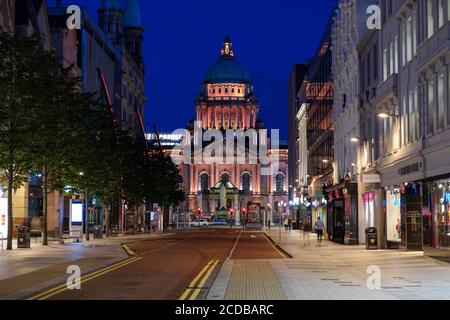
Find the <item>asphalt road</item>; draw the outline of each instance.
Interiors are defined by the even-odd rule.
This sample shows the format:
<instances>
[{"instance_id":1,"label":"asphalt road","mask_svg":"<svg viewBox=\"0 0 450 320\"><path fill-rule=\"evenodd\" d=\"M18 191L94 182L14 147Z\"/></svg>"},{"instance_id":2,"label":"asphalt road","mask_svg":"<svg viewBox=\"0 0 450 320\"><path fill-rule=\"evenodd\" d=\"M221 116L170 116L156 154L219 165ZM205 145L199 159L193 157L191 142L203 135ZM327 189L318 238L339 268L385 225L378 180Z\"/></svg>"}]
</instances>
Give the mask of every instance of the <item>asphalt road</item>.
<instances>
[{"instance_id":1,"label":"asphalt road","mask_svg":"<svg viewBox=\"0 0 450 320\"><path fill-rule=\"evenodd\" d=\"M236 259L276 259L282 257L262 233L232 229L209 229L185 232L181 232L159 239L145 241L128 245L129 253L135 256L127 261L104 270L82 278L81 290L68 290L62 285L60 290L50 289L43 292L38 298L52 300L169 300L188 299L192 300L204 298L218 273L222 264L227 258Z\"/></svg>"}]
</instances>

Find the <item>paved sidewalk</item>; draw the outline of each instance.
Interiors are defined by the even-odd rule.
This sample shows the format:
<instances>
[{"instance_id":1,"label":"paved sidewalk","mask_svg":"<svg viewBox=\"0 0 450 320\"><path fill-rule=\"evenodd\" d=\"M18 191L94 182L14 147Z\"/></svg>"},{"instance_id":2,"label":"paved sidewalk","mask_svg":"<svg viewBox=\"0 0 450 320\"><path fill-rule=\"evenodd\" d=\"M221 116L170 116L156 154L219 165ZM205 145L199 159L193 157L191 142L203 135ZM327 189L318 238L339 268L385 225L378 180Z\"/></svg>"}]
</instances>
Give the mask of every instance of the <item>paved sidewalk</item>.
<instances>
[{"instance_id":1,"label":"paved sidewalk","mask_svg":"<svg viewBox=\"0 0 450 320\"><path fill-rule=\"evenodd\" d=\"M67 276L67 266L76 265L80 267L83 274L87 274L123 260L129 257L121 245L138 241L148 240L165 235L154 233L152 234L134 235L104 239L100 239L79 243L68 243L61 245L52 242L49 246L45 247L33 241L31 249L16 249L12 251L3 251L0 255L0 299L19 299L32 293L60 283L66 280Z\"/></svg>"},{"instance_id":2,"label":"paved sidewalk","mask_svg":"<svg viewBox=\"0 0 450 320\"><path fill-rule=\"evenodd\" d=\"M280 242L278 228L266 232L279 246L292 255L294 259L272 260L264 260L264 270L270 268L278 281L286 300L406 300L425 299L450 300L450 264L428 257L421 252L410 252L395 250L386 250L368 251L362 246L346 246L324 241L319 247L315 234L308 234L309 246L301 232L297 231L286 232L282 230ZM207 299L212 300L226 299L239 300L244 300L252 297L247 294L253 290L264 290L257 296L275 299L281 299L280 293L274 294L260 284L266 280L260 275L249 281L235 274L236 261L226 261L211 289ZM381 289L370 290L367 285L370 275L367 270L371 268L379 268L381 275ZM239 296L234 285L237 280L241 280ZM261 283L253 281L259 278ZM254 272L258 272L258 268L254 268Z\"/></svg>"}]
</instances>

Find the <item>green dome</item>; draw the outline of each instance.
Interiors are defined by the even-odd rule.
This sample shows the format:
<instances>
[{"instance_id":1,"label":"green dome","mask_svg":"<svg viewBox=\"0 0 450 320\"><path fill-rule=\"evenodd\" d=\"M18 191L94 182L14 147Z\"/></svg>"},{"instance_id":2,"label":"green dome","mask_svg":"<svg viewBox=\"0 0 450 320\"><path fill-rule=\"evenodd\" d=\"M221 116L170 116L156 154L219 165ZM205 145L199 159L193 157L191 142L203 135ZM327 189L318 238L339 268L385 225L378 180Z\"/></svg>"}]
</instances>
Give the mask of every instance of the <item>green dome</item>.
<instances>
[{"instance_id":1,"label":"green dome","mask_svg":"<svg viewBox=\"0 0 450 320\"><path fill-rule=\"evenodd\" d=\"M122 11L121 5L119 0L103 0L102 2L99 10L113 10Z\"/></svg>"},{"instance_id":2,"label":"green dome","mask_svg":"<svg viewBox=\"0 0 450 320\"><path fill-rule=\"evenodd\" d=\"M141 11L138 3L137 0L126 0L125 4L124 13L124 26L127 27L131 27L142 28Z\"/></svg>"},{"instance_id":3,"label":"green dome","mask_svg":"<svg viewBox=\"0 0 450 320\"><path fill-rule=\"evenodd\" d=\"M250 78L248 73L244 67L235 59L232 57L224 56L213 64L208 70L205 76L204 81L206 83L213 83L211 84L220 83L246 83L250 82Z\"/></svg>"}]
</instances>

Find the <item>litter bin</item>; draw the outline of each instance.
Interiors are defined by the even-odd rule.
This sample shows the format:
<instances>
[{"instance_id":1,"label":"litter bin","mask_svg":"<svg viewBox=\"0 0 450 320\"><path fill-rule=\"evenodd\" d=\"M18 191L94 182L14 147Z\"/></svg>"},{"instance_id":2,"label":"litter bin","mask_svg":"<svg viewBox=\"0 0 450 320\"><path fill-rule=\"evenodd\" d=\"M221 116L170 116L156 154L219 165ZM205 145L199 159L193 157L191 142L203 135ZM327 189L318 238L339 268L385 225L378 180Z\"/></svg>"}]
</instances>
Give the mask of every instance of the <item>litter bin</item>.
<instances>
[{"instance_id":1,"label":"litter bin","mask_svg":"<svg viewBox=\"0 0 450 320\"><path fill-rule=\"evenodd\" d=\"M117 237L118 235L118 226L116 225L112 225L111 228L111 236L113 237Z\"/></svg>"},{"instance_id":2,"label":"litter bin","mask_svg":"<svg viewBox=\"0 0 450 320\"><path fill-rule=\"evenodd\" d=\"M17 245L18 249L30 249L31 247L31 235L30 228L29 228L25 226L19 226L18 230L17 231Z\"/></svg>"},{"instance_id":3,"label":"litter bin","mask_svg":"<svg viewBox=\"0 0 450 320\"><path fill-rule=\"evenodd\" d=\"M366 249L369 250L378 250L378 244L377 229L372 227L366 229Z\"/></svg>"},{"instance_id":4,"label":"litter bin","mask_svg":"<svg viewBox=\"0 0 450 320\"><path fill-rule=\"evenodd\" d=\"M96 225L94 228L94 239L103 239L103 226L101 225Z\"/></svg>"}]
</instances>

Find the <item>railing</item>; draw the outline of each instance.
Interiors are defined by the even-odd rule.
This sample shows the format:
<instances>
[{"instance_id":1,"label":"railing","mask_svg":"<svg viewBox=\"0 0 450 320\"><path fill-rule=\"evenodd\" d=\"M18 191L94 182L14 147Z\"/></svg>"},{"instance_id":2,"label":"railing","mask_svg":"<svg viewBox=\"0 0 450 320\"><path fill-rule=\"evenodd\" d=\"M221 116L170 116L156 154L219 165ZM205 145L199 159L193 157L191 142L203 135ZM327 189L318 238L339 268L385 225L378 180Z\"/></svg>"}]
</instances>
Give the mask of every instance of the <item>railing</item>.
<instances>
[{"instance_id":1,"label":"railing","mask_svg":"<svg viewBox=\"0 0 450 320\"><path fill-rule=\"evenodd\" d=\"M2 254L4 249L3 246L4 236L2 232L0 232L0 237L1 247L1 251L0 251Z\"/></svg>"}]
</instances>

